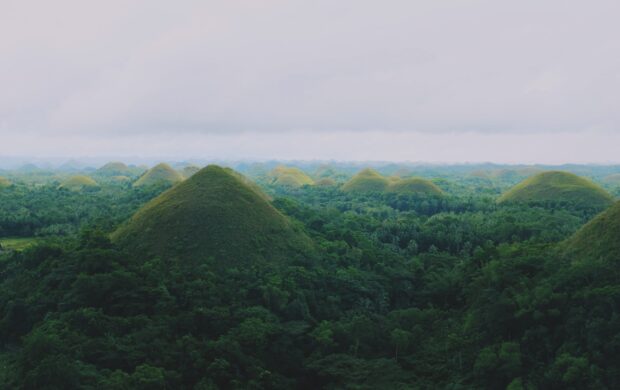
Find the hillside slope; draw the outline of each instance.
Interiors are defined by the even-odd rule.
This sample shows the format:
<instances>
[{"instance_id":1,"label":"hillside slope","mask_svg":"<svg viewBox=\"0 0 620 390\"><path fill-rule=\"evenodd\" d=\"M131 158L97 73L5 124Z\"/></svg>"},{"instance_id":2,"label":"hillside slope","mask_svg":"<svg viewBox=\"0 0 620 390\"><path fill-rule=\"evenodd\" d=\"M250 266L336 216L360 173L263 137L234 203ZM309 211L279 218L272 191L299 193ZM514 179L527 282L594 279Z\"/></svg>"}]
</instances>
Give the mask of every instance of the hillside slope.
<instances>
[{"instance_id":1,"label":"hillside slope","mask_svg":"<svg viewBox=\"0 0 620 390\"><path fill-rule=\"evenodd\" d=\"M183 176L169 165L165 163L160 163L143 174L133 185L136 187L145 186L168 185L173 185L184 180Z\"/></svg>"},{"instance_id":2,"label":"hillside slope","mask_svg":"<svg viewBox=\"0 0 620 390\"><path fill-rule=\"evenodd\" d=\"M281 186L292 187L300 187L304 185L310 185L314 184L313 179L296 167L278 166L271 171L269 175L273 178L272 184Z\"/></svg>"},{"instance_id":3,"label":"hillside slope","mask_svg":"<svg viewBox=\"0 0 620 390\"><path fill-rule=\"evenodd\" d=\"M271 260L281 260L295 257L312 249L312 243L306 235L291 224L289 220L272 206L261 193L244 182L236 172L210 164L189 179L170 189L148 203L133 216L130 221L115 232L111 238L138 253L143 253L153 256L165 256L175 258L207 259L212 258L226 264L242 262L249 259L260 258Z\"/></svg>"},{"instance_id":4,"label":"hillside slope","mask_svg":"<svg viewBox=\"0 0 620 390\"><path fill-rule=\"evenodd\" d=\"M109 176L129 176L131 173L131 169L127 165L122 162L109 162L104 165L98 169L97 169L96 173L100 175Z\"/></svg>"},{"instance_id":5,"label":"hillside slope","mask_svg":"<svg viewBox=\"0 0 620 390\"><path fill-rule=\"evenodd\" d=\"M604 209L613 203L613 197L599 186L587 179L568 172L556 171L551 171L538 174L527 179L518 184L504 194L498 199L498 203L507 203L511 202L524 203L547 202L565 202L574 204L578 206Z\"/></svg>"},{"instance_id":6,"label":"hillside slope","mask_svg":"<svg viewBox=\"0 0 620 390\"><path fill-rule=\"evenodd\" d=\"M376 171L370 168L366 168L355 175L346 183L343 185L342 190L346 192L364 193L379 192L384 192L389 184L389 180Z\"/></svg>"},{"instance_id":7,"label":"hillside slope","mask_svg":"<svg viewBox=\"0 0 620 390\"><path fill-rule=\"evenodd\" d=\"M387 187L387 191L400 194L420 194L438 196L443 196L444 192L436 185L430 181L422 178L408 178L393 182Z\"/></svg>"},{"instance_id":8,"label":"hillside slope","mask_svg":"<svg viewBox=\"0 0 620 390\"><path fill-rule=\"evenodd\" d=\"M615 204L597 216L585 225L574 235L564 243L564 248L567 254L577 260L593 259L614 260L620 261L620 202L616 202Z\"/></svg>"},{"instance_id":9,"label":"hillside slope","mask_svg":"<svg viewBox=\"0 0 620 390\"><path fill-rule=\"evenodd\" d=\"M99 186L97 182L91 178L87 176L81 175L76 175L63 182L58 188L61 189L65 189L73 191L78 191L90 188L96 188Z\"/></svg>"}]
</instances>

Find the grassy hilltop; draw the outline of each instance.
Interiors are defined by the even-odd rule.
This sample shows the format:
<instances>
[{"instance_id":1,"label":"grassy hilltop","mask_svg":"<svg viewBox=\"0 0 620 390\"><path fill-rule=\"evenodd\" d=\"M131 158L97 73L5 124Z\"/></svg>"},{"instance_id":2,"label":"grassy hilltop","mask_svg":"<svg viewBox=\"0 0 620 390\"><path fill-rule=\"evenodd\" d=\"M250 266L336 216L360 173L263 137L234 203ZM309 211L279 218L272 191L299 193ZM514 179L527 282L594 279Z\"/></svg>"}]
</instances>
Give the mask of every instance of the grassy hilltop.
<instances>
[{"instance_id":1,"label":"grassy hilltop","mask_svg":"<svg viewBox=\"0 0 620 390\"><path fill-rule=\"evenodd\" d=\"M444 195L444 192L436 185L430 181L422 178L409 178L396 181L392 183L388 186L387 191L400 194L424 194L440 196Z\"/></svg>"},{"instance_id":2,"label":"grassy hilltop","mask_svg":"<svg viewBox=\"0 0 620 390\"><path fill-rule=\"evenodd\" d=\"M300 187L304 185L310 185L314 184L313 179L296 167L278 166L271 171L269 175L273 178L272 184L281 186L292 187Z\"/></svg>"},{"instance_id":3,"label":"grassy hilltop","mask_svg":"<svg viewBox=\"0 0 620 390\"><path fill-rule=\"evenodd\" d=\"M238 263L250 258L279 259L291 258L311 248L310 240L298 230L260 194L240 178L234 171L211 165L201 170L189 179L165 192L148 203L135 214L128 223L113 234L113 239L138 252L148 253L154 256L166 256L178 258L206 259L211 258L227 263Z\"/></svg>"},{"instance_id":4,"label":"grassy hilltop","mask_svg":"<svg viewBox=\"0 0 620 390\"><path fill-rule=\"evenodd\" d=\"M505 193L498 199L498 203L525 203L548 202L562 202L571 203L585 207L598 208L605 208L614 202L612 196L599 186L587 179L568 172L558 171L551 171L541 173L524 180Z\"/></svg>"},{"instance_id":5,"label":"grassy hilltop","mask_svg":"<svg viewBox=\"0 0 620 390\"><path fill-rule=\"evenodd\" d=\"M367 168L354 175L347 183L343 184L342 190L346 192L368 193L373 192L384 192L389 184L389 180L373 169Z\"/></svg>"},{"instance_id":6,"label":"grassy hilltop","mask_svg":"<svg viewBox=\"0 0 620 390\"><path fill-rule=\"evenodd\" d=\"M385 193L383 192L402 194L420 194L442 196L444 192L429 180L418 177L402 179L396 176L385 177L373 169L368 168L361 171L343 185L342 190L346 192L363 193Z\"/></svg>"},{"instance_id":7,"label":"grassy hilltop","mask_svg":"<svg viewBox=\"0 0 620 390\"><path fill-rule=\"evenodd\" d=\"M99 187L98 183L90 177L82 175L76 175L63 182L58 188L61 189L65 189L73 191L78 191L91 188L90 189Z\"/></svg>"},{"instance_id":8,"label":"grassy hilltop","mask_svg":"<svg viewBox=\"0 0 620 390\"><path fill-rule=\"evenodd\" d=\"M134 184L135 187L148 186L169 185L173 185L184 180L183 176L169 165L165 163L160 163L143 174Z\"/></svg>"},{"instance_id":9,"label":"grassy hilltop","mask_svg":"<svg viewBox=\"0 0 620 390\"><path fill-rule=\"evenodd\" d=\"M97 174L109 176L117 176L128 175L131 173L131 169L127 165L122 162L110 162L96 170Z\"/></svg>"}]
</instances>

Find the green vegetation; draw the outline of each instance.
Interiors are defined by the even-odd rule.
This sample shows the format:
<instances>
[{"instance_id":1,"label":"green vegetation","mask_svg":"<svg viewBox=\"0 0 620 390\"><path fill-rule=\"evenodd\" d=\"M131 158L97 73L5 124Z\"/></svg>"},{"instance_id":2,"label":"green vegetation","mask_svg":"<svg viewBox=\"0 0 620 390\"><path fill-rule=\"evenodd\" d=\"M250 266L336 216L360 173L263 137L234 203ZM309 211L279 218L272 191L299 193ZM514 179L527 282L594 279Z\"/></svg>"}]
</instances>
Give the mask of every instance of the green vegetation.
<instances>
[{"instance_id":1,"label":"green vegetation","mask_svg":"<svg viewBox=\"0 0 620 390\"><path fill-rule=\"evenodd\" d=\"M278 166L271 171L270 175L272 178L272 185L291 187L300 187L304 185L310 185L314 184L314 180L299 169L294 167Z\"/></svg>"},{"instance_id":2,"label":"green vegetation","mask_svg":"<svg viewBox=\"0 0 620 390\"><path fill-rule=\"evenodd\" d=\"M565 250L572 258L582 260L593 260L620 261L620 202L616 202L615 204L588 223L566 242Z\"/></svg>"},{"instance_id":3,"label":"green vegetation","mask_svg":"<svg viewBox=\"0 0 620 390\"><path fill-rule=\"evenodd\" d=\"M165 163L160 163L146 172L134 183L134 187L170 186L173 185L184 180L183 176L169 165Z\"/></svg>"},{"instance_id":4,"label":"green vegetation","mask_svg":"<svg viewBox=\"0 0 620 390\"><path fill-rule=\"evenodd\" d=\"M415 177L402 179L396 176L385 177L373 169L364 169L348 181L342 188L343 191L353 193L376 193L413 194L439 196L444 194L440 188L429 180Z\"/></svg>"},{"instance_id":5,"label":"green vegetation","mask_svg":"<svg viewBox=\"0 0 620 390\"><path fill-rule=\"evenodd\" d=\"M41 239L36 237L5 237L0 239L0 250L22 251L31 247L42 241Z\"/></svg>"},{"instance_id":6,"label":"green vegetation","mask_svg":"<svg viewBox=\"0 0 620 390\"><path fill-rule=\"evenodd\" d=\"M242 173L212 165L164 192L163 187L134 187L98 177L98 191L57 191L61 171L8 170L1 173L15 184L0 191L0 238L4 250L0 254L0 388L15 389L603 389L620 389L620 275L617 269L620 251L620 202L599 215L599 208L585 207L579 200L560 202L495 202L499 195L516 182L513 176L490 180L469 175L475 169L505 169L497 166L378 166L378 178L386 184L381 191L349 192L332 185L275 186L269 173L278 163L238 164L242 171L252 173L269 197ZM389 191L395 185L420 182L394 177L396 171L430 179L444 191ZM358 166L335 163L323 172L340 184L355 174ZM574 171L599 179L618 171L618 167L574 166ZM312 165L299 164L306 172L316 172Z\"/></svg>"},{"instance_id":7,"label":"green vegetation","mask_svg":"<svg viewBox=\"0 0 620 390\"><path fill-rule=\"evenodd\" d=\"M612 174L605 177L604 177L603 181L610 184L615 185L620 185L620 173L615 173L617 174Z\"/></svg>"},{"instance_id":8,"label":"green vegetation","mask_svg":"<svg viewBox=\"0 0 620 390\"><path fill-rule=\"evenodd\" d=\"M200 171L201 167L193 164L184 167L181 171L182 176L187 179L191 177L195 174Z\"/></svg>"},{"instance_id":9,"label":"green vegetation","mask_svg":"<svg viewBox=\"0 0 620 390\"><path fill-rule=\"evenodd\" d=\"M343 185L342 190L346 192L361 193L373 193L385 191L389 184L389 180L376 171L370 168L366 168L358 173L346 183Z\"/></svg>"},{"instance_id":10,"label":"green vegetation","mask_svg":"<svg viewBox=\"0 0 620 390\"><path fill-rule=\"evenodd\" d=\"M477 170L471 173L471 176L493 180L521 180L529 177L543 172L543 169L538 167L526 166L527 167L511 168L507 168L484 170Z\"/></svg>"},{"instance_id":11,"label":"green vegetation","mask_svg":"<svg viewBox=\"0 0 620 390\"><path fill-rule=\"evenodd\" d=\"M79 191L91 189L95 189L99 187L98 183L90 177L82 175L76 175L63 182L58 188L60 189L64 189L72 191Z\"/></svg>"},{"instance_id":12,"label":"green vegetation","mask_svg":"<svg viewBox=\"0 0 620 390\"><path fill-rule=\"evenodd\" d=\"M330 178L324 178L317 180L315 183L316 186L327 186L325 187L336 186L337 184L337 183L334 179Z\"/></svg>"},{"instance_id":13,"label":"green vegetation","mask_svg":"<svg viewBox=\"0 0 620 390\"><path fill-rule=\"evenodd\" d=\"M207 260L211 258L226 266L242 263L250 257L277 260L295 257L311 248L310 240L265 200L264 196L246 184L230 170L210 165L187 180L158 196L138 211L127 224L114 233L113 239L133 251L161 256Z\"/></svg>"},{"instance_id":14,"label":"green vegetation","mask_svg":"<svg viewBox=\"0 0 620 390\"><path fill-rule=\"evenodd\" d=\"M125 164L121 162L109 162L97 170L96 173L100 175L111 176L131 176L131 169Z\"/></svg>"},{"instance_id":15,"label":"green vegetation","mask_svg":"<svg viewBox=\"0 0 620 390\"><path fill-rule=\"evenodd\" d=\"M0 178L0 189L3 188L9 187L11 184L11 183L7 178L1 177Z\"/></svg>"},{"instance_id":16,"label":"green vegetation","mask_svg":"<svg viewBox=\"0 0 620 390\"><path fill-rule=\"evenodd\" d=\"M525 180L508 191L498 199L499 203L519 202L528 203L574 203L584 207L603 209L607 207L613 203L613 197L603 189L589 180L567 172L557 171L550 171L538 174Z\"/></svg>"},{"instance_id":17,"label":"green vegetation","mask_svg":"<svg viewBox=\"0 0 620 390\"><path fill-rule=\"evenodd\" d=\"M405 179L401 179L393 182L387 187L387 191L399 194L422 194L440 196L444 195L443 191L436 185L430 181L425 179L419 178L409 178Z\"/></svg>"},{"instance_id":18,"label":"green vegetation","mask_svg":"<svg viewBox=\"0 0 620 390\"><path fill-rule=\"evenodd\" d=\"M109 179L111 179L111 181L118 183L126 183L131 182L131 178L127 176L120 175L118 176L113 176Z\"/></svg>"}]
</instances>

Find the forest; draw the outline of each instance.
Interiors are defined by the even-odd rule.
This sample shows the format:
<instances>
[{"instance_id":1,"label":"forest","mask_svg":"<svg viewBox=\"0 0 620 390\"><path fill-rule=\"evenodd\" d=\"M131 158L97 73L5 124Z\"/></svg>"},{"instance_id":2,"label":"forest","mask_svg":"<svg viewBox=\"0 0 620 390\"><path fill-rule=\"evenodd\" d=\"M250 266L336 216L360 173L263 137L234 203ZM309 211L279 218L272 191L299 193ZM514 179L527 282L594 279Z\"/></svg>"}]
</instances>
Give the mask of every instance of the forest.
<instances>
[{"instance_id":1,"label":"forest","mask_svg":"<svg viewBox=\"0 0 620 390\"><path fill-rule=\"evenodd\" d=\"M620 166L551 166L442 165L280 162L203 164L165 163L145 167L113 162L98 168L73 169L25 167L0 170L0 388L17 389L618 389L620 384Z\"/></svg>"}]
</instances>

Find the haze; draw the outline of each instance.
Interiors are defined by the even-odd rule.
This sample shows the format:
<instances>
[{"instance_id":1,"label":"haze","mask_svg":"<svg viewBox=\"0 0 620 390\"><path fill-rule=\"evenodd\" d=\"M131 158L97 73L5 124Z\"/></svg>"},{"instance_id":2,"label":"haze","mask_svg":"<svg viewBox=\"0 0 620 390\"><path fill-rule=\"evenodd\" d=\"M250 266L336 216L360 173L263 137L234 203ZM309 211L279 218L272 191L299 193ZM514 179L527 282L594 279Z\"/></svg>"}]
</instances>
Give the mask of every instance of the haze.
<instances>
[{"instance_id":1,"label":"haze","mask_svg":"<svg viewBox=\"0 0 620 390\"><path fill-rule=\"evenodd\" d=\"M215 158L385 160L445 162L486 161L521 163L620 162L616 148L620 143L620 26L617 22L620 8L618 1L518 1L250 1L108 1L104 2L3 0L0 17L0 156L159 156Z\"/></svg>"}]
</instances>

